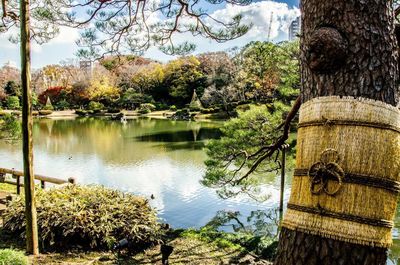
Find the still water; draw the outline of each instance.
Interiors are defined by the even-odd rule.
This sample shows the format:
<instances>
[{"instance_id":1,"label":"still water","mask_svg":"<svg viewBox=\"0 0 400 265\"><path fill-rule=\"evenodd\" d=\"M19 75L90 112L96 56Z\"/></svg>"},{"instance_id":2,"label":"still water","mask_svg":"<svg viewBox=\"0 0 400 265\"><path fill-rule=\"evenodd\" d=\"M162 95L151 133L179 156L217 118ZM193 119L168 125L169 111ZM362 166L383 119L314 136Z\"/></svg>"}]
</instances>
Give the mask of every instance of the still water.
<instances>
[{"instance_id":1,"label":"still water","mask_svg":"<svg viewBox=\"0 0 400 265\"><path fill-rule=\"evenodd\" d=\"M150 203L158 209L160 219L176 228L199 227L205 225L221 210L240 211L242 216L250 215L252 211L267 209L277 205L279 198L279 179L274 176L266 177L264 188L272 197L264 203L257 203L246 198L223 200L217 197L215 190L203 186L199 183L205 171L204 162L206 155L203 147L207 140L219 137L221 122L192 122L142 118L129 120L125 123L97 118L78 118L65 120L42 119L35 121L33 130L34 142L34 169L36 173L65 179L75 177L78 184L99 184L124 191L142 195L148 198L155 197ZM22 169L21 144L0 142L0 167Z\"/></svg>"},{"instance_id":2,"label":"still water","mask_svg":"<svg viewBox=\"0 0 400 265\"><path fill-rule=\"evenodd\" d=\"M262 232L275 233L278 216L275 210L279 200L280 178L274 175L264 176L264 192L270 195L269 199L261 204L244 197L224 200L217 197L215 190L202 186L200 182L205 170L204 162L206 155L203 148L207 140L220 137L220 122L191 122L141 118L129 120L125 123L98 118L57 119L37 119L34 124L34 164L36 173L64 179L74 177L79 184L99 184L124 191L146 196L157 209L161 220L176 228L201 227L217 216L222 217L228 212L235 212L241 223L250 224ZM22 169L21 143L11 143L0 141L0 167ZM395 220L396 227L393 232L394 242L387 264L397 264L400 256L400 217ZM288 171L285 189L285 199L289 197L291 177ZM234 222L228 222L228 229L237 228Z\"/></svg>"}]
</instances>

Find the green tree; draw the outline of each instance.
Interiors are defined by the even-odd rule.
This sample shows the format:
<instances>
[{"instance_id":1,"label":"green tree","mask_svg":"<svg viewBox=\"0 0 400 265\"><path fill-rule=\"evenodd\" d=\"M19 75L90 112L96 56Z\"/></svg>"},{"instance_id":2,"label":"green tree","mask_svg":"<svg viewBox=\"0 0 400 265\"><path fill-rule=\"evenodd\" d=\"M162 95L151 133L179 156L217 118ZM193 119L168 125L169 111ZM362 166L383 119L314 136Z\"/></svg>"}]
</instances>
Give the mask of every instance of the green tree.
<instances>
[{"instance_id":1,"label":"green tree","mask_svg":"<svg viewBox=\"0 0 400 265\"><path fill-rule=\"evenodd\" d=\"M228 104L233 101L240 101L240 96L238 92L239 91L235 81L235 76L237 72L237 68L230 56L225 52L215 52L213 53L208 53L202 54L197 57L200 62L200 69L205 76L205 89L201 100L208 106L218 104L222 104L226 110Z\"/></svg>"},{"instance_id":2,"label":"green tree","mask_svg":"<svg viewBox=\"0 0 400 265\"><path fill-rule=\"evenodd\" d=\"M206 149L208 156L208 160L206 160L206 173L202 181L203 184L217 189L217 193L223 198L232 197L242 193L246 193L253 198L260 195L258 187L263 183L263 178L266 172L276 172L280 167L279 163L276 163L276 158L279 153L278 149L274 150L274 155L269 157L265 157L270 151L267 147L272 146L281 139L283 134L282 117L288 111L289 107L279 102L276 102L269 106L258 106L252 105L248 111L239 111L238 117L225 122L221 129L222 133L221 139L212 140L207 144ZM256 174L263 171L262 175Z\"/></svg>"},{"instance_id":3,"label":"green tree","mask_svg":"<svg viewBox=\"0 0 400 265\"><path fill-rule=\"evenodd\" d=\"M174 104L182 106L186 104L190 103L195 88L200 98L204 89L205 77L199 69L200 63L196 57L192 56L187 57L183 57L172 61L167 64L164 69L164 75L163 86L168 88L168 92L170 97Z\"/></svg>"},{"instance_id":4,"label":"green tree","mask_svg":"<svg viewBox=\"0 0 400 265\"><path fill-rule=\"evenodd\" d=\"M245 79L241 81L246 98L267 102L277 98L288 103L297 97L300 84L299 66L298 61L299 46L297 41L293 42L283 42L278 44L256 41L258 42L252 42L243 47L240 52L235 58L236 64L240 66L241 76Z\"/></svg>"},{"instance_id":5,"label":"green tree","mask_svg":"<svg viewBox=\"0 0 400 265\"><path fill-rule=\"evenodd\" d=\"M21 123L19 119L12 115L8 114L3 116L0 119L0 138L5 139L13 140L20 139L21 137Z\"/></svg>"},{"instance_id":6,"label":"green tree","mask_svg":"<svg viewBox=\"0 0 400 265\"><path fill-rule=\"evenodd\" d=\"M10 96L17 96L17 97L21 96L21 88L20 84L19 84L15 81L8 81L5 86L4 89L5 93Z\"/></svg>"},{"instance_id":7,"label":"green tree","mask_svg":"<svg viewBox=\"0 0 400 265\"><path fill-rule=\"evenodd\" d=\"M6 101L6 105L8 109L15 110L19 110L20 108L20 99L16 96L11 96L7 97Z\"/></svg>"},{"instance_id":8,"label":"green tree","mask_svg":"<svg viewBox=\"0 0 400 265\"><path fill-rule=\"evenodd\" d=\"M119 105L124 108L130 109L134 109L140 106L140 104L145 103L150 103L154 102L153 98L149 95L136 92L133 88L130 88L123 93L119 101Z\"/></svg>"}]
</instances>

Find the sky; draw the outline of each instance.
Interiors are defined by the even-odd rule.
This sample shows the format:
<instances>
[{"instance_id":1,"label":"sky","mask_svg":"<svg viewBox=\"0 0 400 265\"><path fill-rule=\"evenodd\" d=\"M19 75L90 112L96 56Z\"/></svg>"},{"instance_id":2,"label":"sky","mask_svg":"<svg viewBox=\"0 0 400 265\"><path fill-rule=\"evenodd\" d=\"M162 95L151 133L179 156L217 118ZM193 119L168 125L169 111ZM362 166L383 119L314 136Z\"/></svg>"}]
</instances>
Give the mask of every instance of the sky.
<instances>
[{"instance_id":1,"label":"sky","mask_svg":"<svg viewBox=\"0 0 400 265\"><path fill-rule=\"evenodd\" d=\"M232 17L238 13L242 13L244 23L248 24L252 23L253 27L243 37L223 43L220 43L200 37L194 37L189 34L176 35L176 41L188 40L198 46L194 54L208 52L226 50L235 47L241 47L251 41L264 41L268 40L269 25L272 20L269 41L277 42L287 40L288 38L288 29L290 22L300 15L298 7L298 0L289 0L271 1L257 1L245 6L239 6L227 5L208 12L218 18ZM32 44L32 67L35 69L51 64L56 64L63 60L74 58L78 47L75 42L79 35L79 30L65 27L61 29L59 35L48 43L42 45ZM7 63L18 67L20 62L19 57L19 46L8 41L8 33L0 33L0 67ZM143 56L165 62L176 57L166 55L156 48L150 48Z\"/></svg>"}]
</instances>

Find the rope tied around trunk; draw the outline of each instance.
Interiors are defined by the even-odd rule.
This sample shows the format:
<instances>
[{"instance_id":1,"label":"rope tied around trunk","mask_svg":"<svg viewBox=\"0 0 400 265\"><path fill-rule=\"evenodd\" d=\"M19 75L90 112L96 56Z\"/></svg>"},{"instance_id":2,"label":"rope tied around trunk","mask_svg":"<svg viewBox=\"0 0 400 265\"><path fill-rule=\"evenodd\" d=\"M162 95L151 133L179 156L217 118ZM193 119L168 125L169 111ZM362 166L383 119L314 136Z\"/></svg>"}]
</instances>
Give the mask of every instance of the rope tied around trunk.
<instances>
[{"instance_id":1,"label":"rope tied around trunk","mask_svg":"<svg viewBox=\"0 0 400 265\"><path fill-rule=\"evenodd\" d=\"M337 151L330 148L325 150L321 154L321 159L310 167L308 174L311 179L311 183L310 190L312 194L318 195L323 192L330 196L334 196L338 193L342 186L345 173L341 166L337 163L340 161L340 157ZM335 183L332 185L330 185L331 182Z\"/></svg>"}]
</instances>

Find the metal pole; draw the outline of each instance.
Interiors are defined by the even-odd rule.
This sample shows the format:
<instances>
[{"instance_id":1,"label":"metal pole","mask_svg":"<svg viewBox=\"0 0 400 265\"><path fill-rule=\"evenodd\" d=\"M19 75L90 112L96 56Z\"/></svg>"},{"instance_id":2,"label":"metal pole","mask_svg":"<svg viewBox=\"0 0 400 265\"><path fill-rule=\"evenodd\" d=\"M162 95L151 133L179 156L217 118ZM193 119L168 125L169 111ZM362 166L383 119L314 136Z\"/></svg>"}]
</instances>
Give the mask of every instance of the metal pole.
<instances>
[{"instance_id":1,"label":"metal pole","mask_svg":"<svg viewBox=\"0 0 400 265\"><path fill-rule=\"evenodd\" d=\"M25 204L26 226L26 249L29 254L37 255L39 254L38 241L37 218L36 212L34 184L33 163L32 124L33 126L31 103L31 87L30 58L31 54L30 45L30 19L29 0L20 0L20 25L21 45L20 49L21 55L21 74L22 96L22 128L23 150L24 178Z\"/></svg>"}]
</instances>

